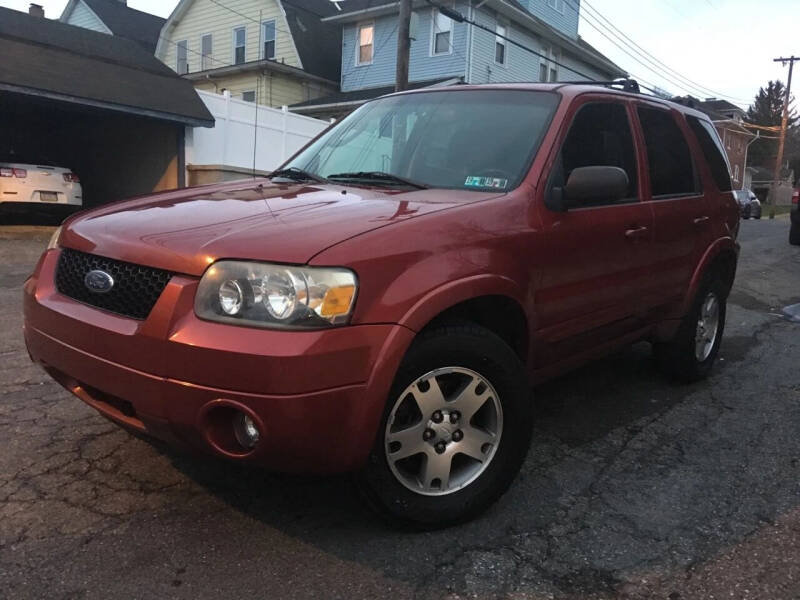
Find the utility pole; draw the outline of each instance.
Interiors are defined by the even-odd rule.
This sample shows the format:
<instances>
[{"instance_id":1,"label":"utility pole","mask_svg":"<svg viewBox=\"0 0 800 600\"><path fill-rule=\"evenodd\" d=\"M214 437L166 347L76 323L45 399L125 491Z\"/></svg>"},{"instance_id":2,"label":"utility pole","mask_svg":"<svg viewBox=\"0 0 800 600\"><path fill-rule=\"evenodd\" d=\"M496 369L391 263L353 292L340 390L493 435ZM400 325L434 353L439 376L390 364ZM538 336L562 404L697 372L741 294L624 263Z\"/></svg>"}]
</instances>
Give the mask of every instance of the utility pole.
<instances>
[{"instance_id":1,"label":"utility pole","mask_svg":"<svg viewBox=\"0 0 800 600\"><path fill-rule=\"evenodd\" d=\"M396 76L395 91L402 91L406 90L408 86L409 70L410 48L410 24L412 8L412 0L400 0L400 8L398 30L397 59L396 68Z\"/></svg>"},{"instance_id":2,"label":"utility pole","mask_svg":"<svg viewBox=\"0 0 800 600\"><path fill-rule=\"evenodd\" d=\"M769 218L774 220L775 214L775 206L784 152L786 134L788 125L789 107L792 81L793 67L795 61L800 61L800 57L792 56L788 58L783 57L774 59L774 62L781 62L784 67L788 61L789 65L789 71L784 102L783 112L778 152L776 159L774 174L773 179Z\"/></svg>"}]
</instances>

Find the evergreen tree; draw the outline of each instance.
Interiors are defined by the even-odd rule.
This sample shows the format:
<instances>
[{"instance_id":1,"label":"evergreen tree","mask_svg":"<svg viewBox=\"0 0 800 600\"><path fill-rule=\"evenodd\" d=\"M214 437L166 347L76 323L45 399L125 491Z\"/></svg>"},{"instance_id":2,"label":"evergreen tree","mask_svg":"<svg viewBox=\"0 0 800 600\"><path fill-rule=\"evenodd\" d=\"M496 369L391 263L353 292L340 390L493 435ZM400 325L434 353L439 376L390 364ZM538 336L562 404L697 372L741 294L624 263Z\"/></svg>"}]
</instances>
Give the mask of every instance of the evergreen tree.
<instances>
[{"instance_id":1,"label":"evergreen tree","mask_svg":"<svg viewBox=\"0 0 800 600\"><path fill-rule=\"evenodd\" d=\"M780 126L782 121L783 109L786 88L782 82L778 80L768 82L767 88L761 87L747 113L747 120L751 123L764 126ZM753 143L750 147L748 166L759 166L773 169L779 143L774 139L763 139ZM785 154L785 160L796 162L800 157L800 127L797 114L792 105L794 100L793 96L790 100L790 107ZM776 137L780 134L762 131L761 135Z\"/></svg>"}]
</instances>

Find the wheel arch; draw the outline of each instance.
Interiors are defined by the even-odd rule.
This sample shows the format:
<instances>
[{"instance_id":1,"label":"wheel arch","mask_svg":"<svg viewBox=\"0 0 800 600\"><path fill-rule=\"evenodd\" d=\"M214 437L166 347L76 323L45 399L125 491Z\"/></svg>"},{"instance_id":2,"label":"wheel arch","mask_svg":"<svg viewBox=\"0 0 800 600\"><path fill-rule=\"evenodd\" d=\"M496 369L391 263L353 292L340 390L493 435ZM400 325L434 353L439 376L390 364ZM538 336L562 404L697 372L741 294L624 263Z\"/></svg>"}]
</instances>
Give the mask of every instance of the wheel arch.
<instances>
[{"instance_id":1,"label":"wheel arch","mask_svg":"<svg viewBox=\"0 0 800 600\"><path fill-rule=\"evenodd\" d=\"M707 249L696 269L692 277L688 292L684 301L683 310L684 314L688 310L704 279L709 273L716 272L720 274L722 280L726 287L726 292L730 292L735 278L739 249L738 245L731 237L718 240Z\"/></svg>"},{"instance_id":2,"label":"wheel arch","mask_svg":"<svg viewBox=\"0 0 800 600\"><path fill-rule=\"evenodd\" d=\"M530 320L524 308L523 295L516 284L511 280L502 276L482 275L461 279L447 284L427 294L415 304L402 319L401 324L418 332L445 322L463 320L471 321L492 331L507 343L517 354L522 362L526 362L529 350Z\"/></svg>"}]
</instances>

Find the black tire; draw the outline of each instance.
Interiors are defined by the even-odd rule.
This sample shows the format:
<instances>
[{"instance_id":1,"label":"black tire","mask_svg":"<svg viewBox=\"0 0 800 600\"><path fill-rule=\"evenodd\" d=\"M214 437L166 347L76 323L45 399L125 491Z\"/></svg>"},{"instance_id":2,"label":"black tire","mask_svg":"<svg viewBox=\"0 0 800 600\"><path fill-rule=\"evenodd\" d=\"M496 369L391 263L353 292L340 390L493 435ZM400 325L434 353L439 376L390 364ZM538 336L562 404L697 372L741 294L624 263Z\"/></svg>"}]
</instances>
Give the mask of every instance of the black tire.
<instances>
[{"instance_id":1,"label":"black tire","mask_svg":"<svg viewBox=\"0 0 800 600\"><path fill-rule=\"evenodd\" d=\"M678 381L686 383L696 382L707 377L711 370L718 354L724 331L727 297L729 289L720 278L711 274L700 287L692 303L691 309L683 319L673 340L669 342L654 344L654 353L660 368L668 375ZM703 305L710 293L716 295L719 305L719 317L717 333L709 354L703 361L696 356L696 338L698 323Z\"/></svg>"},{"instance_id":2,"label":"black tire","mask_svg":"<svg viewBox=\"0 0 800 600\"><path fill-rule=\"evenodd\" d=\"M750 219L751 215L751 210L752 210L750 205L747 205L742 212L742 219L746 220Z\"/></svg>"},{"instance_id":3,"label":"black tire","mask_svg":"<svg viewBox=\"0 0 800 600\"><path fill-rule=\"evenodd\" d=\"M792 223L790 227L789 240L790 245L800 245L800 224Z\"/></svg>"},{"instance_id":4,"label":"black tire","mask_svg":"<svg viewBox=\"0 0 800 600\"><path fill-rule=\"evenodd\" d=\"M473 324L440 325L421 333L408 352L395 378L372 452L365 467L356 477L358 487L369 504L393 525L413 529L436 529L451 526L471 519L483 512L507 490L520 469L529 449L532 431L532 397L524 366L514 351L500 338L491 331ZM463 487L445 495L431 496L415 492L404 485L393 474L386 455L384 438L388 420L396 401L408 386L432 371L447 367L459 367L479 373L494 389L502 407L503 428L493 457L477 478Z\"/></svg>"}]
</instances>

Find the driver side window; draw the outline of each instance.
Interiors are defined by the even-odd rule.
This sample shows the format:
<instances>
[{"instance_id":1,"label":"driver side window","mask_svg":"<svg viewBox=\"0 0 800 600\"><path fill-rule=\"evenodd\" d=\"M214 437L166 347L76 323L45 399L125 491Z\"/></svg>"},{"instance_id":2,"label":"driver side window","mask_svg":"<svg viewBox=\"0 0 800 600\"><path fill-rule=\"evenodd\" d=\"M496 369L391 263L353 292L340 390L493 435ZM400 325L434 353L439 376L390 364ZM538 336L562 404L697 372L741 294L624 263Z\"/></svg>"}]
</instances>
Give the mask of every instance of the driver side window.
<instances>
[{"instance_id":1,"label":"driver side window","mask_svg":"<svg viewBox=\"0 0 800 600\"><path fill-rule=\"evenodd\" d=\"M636 201L638 196L637 171L637 164L634 144L627 112L623 104L611 102L598 102L584 105L575 116L558 158L551 183L554 187L563 187L574 169L581 167L598 166L608 166L619 167L627 173L629 185L627 194L620 202ZM601 201L593 204L600 205L611 203Z\"/></svg>"}]
</instances>

